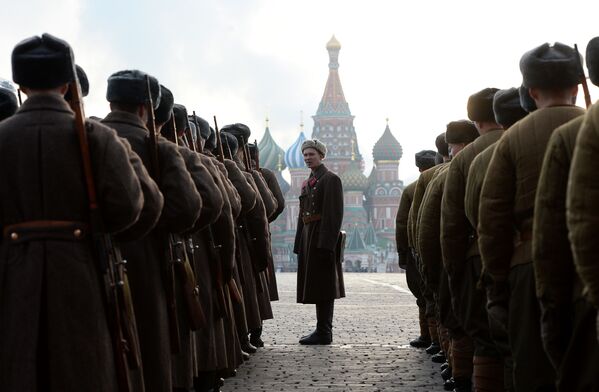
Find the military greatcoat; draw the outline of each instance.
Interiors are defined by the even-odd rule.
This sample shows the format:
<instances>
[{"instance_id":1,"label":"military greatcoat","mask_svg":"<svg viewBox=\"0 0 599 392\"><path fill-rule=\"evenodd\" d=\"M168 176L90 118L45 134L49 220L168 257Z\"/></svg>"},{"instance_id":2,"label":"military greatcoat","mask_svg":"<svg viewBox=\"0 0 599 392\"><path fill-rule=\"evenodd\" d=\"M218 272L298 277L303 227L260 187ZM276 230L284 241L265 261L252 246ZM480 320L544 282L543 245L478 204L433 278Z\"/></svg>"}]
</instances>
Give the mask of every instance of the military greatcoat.
<instances>
[{"instance_id":1,"label":"military greatcoat","mask_svg":"<svg viewBox=\"0 0 599 392\"><path fill-rule=\"evenodd\" d=\"M25 235L10 236L10 225L34 221L73 221L88 223L89 207L73 113L62 96L55 94L40 94L28 98L15 114L0 124L0 230L6 231L0 243L0 388L4 391L32 392L37 391L113 391L117 389L112 346L103 297L104 288L88 233L84 229L82 237L45 235L29 241ZM107 232L116 233L129 227L139 218L143 203L142 189L130 161L133 156L114 131L94 121L88 121L88 139L94 177L102 215Z\"/></svg>"},{"instance_id":2,"label":"military greatcoat","mask_svg":"<svg viewBox=\"0 0 599 392\"><path fill-rule=\"evenodd\" d=\"M294 246L294 251L298 257L297 302L302 303L315 303L337 299L345 296L341 262L337 256L337 246L343 218L343 190L340 178L335 174L327 169L323 164L314 170L303 184L300 199L300 210Z\"/></svg>"}]
</instances>

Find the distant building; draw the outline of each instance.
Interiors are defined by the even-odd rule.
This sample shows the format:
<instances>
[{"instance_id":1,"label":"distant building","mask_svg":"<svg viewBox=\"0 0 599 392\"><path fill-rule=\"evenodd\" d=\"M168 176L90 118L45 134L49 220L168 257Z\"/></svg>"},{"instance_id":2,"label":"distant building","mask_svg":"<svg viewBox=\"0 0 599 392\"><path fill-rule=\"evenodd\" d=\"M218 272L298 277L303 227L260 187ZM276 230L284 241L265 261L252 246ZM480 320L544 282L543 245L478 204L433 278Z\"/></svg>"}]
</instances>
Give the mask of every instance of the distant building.
<instances>
[{"instance_id":1,"label":"distant building","mask_svg":"<svg viewBox=\"0 0 599 392\"><path fill-rule=\"evenodd\" d=\"M382 135L373 148L374 167L367 178L363 172L364 162L360 153L353 121L354 117L351 113L343 92L338 70L339 66L338 59L341 46L334 35L326 46L329 56L329 74L323 95L316 114L312 117L314 122L312 137L320 140L327 145L328 152L325 162L326 166L340 176L344 189L344 217L343 228L348 236L345 253L345 267L346 271L392 272L398 270L394 239L396 214L404 183L398 178L398 168L402 153L402 147L390 130L388 120ZM302 122L297 140L285 151L274 142L267 122L265 134L259 144L261 166L269 168L275 172L286 199L286 209L276 221L271 224L274 258L277 269L290 272L297 268L297 261L293 248L299 210L299 197L303 181L308 177L309 171L305 166L300 146L306 138ZM287 183L281 174L286 167L289 171L291 183Z\"/></svg>"}]
</instances>

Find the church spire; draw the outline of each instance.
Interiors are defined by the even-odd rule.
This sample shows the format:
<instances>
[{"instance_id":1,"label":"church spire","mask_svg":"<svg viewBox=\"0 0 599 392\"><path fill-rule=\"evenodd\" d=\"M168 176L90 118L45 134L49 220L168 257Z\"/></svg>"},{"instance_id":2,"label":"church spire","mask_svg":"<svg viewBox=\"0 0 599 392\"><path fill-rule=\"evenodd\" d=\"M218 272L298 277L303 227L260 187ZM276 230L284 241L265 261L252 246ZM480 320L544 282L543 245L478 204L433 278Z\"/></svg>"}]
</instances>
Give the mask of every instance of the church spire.
<instances>
[{"instance_id":1,"label":"church spire","mask_svg":"<svg viewBox=\"0 0 599 392\"><path fill-rule=\"evenodd\" d=\"M326 48L329 54L329 74L324 93L319 106L316 116L339 115L343 116L351 114L349 107L344 95L338 71L339 65L338 58L341 45L334 35L327 44Z\"/></svg>"}]
</instances>

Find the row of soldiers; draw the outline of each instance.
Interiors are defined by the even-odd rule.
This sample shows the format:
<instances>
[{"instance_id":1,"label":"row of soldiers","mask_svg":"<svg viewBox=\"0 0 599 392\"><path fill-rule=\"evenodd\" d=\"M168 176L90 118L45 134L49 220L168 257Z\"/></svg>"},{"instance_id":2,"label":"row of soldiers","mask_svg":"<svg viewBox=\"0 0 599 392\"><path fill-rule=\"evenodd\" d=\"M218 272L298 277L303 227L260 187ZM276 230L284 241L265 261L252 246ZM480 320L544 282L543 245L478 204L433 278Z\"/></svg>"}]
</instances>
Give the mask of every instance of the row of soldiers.
<instances>
[{"instance_id":1,"label":"row of soldiers","mask_svg":"<svg viewBox=\"0 0 599 392\"><path fill-rule=\"evenodd\" d=\"M542 45L524 53L519 65L523 80L521 87L502 90L486 88L470 96L467 103L468 120L452 121L436 140L437 151L423 151L415 155L421 173L417 181L407 186L401 198L397 218L397 246L400 256L400 266L406 270L408 284L417 299L421 334L410 345L424 348L440 366L445 389L459 391L599 391L599 348L596 318L599 305L599 278L597 258L599 251L597 211L599 207L599 104L591 105L582 59L576 48L556 43ZM586 63L591 81L599 87L599 40L599 36L589 42L586 52ZM583 85L588 110L575 106L579 83Z\"/></svg>"},{"instance_id":2,"label":"row of soldiers","mask_svg":"<svg viewBox=\"0 0 599 392\"><path fill-rule=\"evenodd\" d=\"M12 52L13 81L19 85L19 99L10 82L0 84L0 230L0 389L9 392L46 391L219 391L226 377L234 376L237 368L264 344L261 338L263 321L273 318L271 302L278 299L270 242L269 223L283 211L284 199L273 172L259 166L257 146L249 144L250 128L240 123L224 126L221 131L174 101L173 93L155 78L138 70L119 71L109 76L106 96L111 112L104 118L85 118L80 98L90 89L84 70L76 66L70 44L47 33L21 41ZM17 108L22 91L28 98Z\"/></svg>"}]
</instances>

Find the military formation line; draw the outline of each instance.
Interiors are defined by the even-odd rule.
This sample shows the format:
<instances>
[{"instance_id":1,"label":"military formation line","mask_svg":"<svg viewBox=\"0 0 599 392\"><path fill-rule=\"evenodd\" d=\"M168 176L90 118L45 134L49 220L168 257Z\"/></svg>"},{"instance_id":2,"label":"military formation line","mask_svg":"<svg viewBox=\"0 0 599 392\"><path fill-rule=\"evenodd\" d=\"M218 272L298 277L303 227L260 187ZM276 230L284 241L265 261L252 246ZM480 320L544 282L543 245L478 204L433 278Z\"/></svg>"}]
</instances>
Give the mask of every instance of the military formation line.
<instances>
[{"instance_id":1,"label":"military formation line","mask_svg":"<svg viewBox=\"0 0 599 392\"><path fill-rule=\"evenodd\" d=\"M599 206L599 105L591 105L582 59L576 47L556 43L541 45L525 53L518 64L523 78L521 87L501 90L486 88L470 96L467 103L468 120L452 121L436 140L437 151L422 151L416 154L416 166L422 171L417 181L407 186L401 198L397 218L396 238L401 267L406 270L408 284L419 308L420 336L411 342L411 346L423 348L439 363L445 390L464 391L599 391L599 354L597 312L599 305L599 242L596 237L599 230L598 210ZM598 36L589 42L585 58L590 80L599 87L599 40ZM587 111L575 105L579 85L583 86Z\"/></svg>"},{"instance_id":2,"label":"military formation line","mask_svg":"<svg viewBox=\"0 0 599 392\"><path fill-rule=\"evenodd\" d=\"M90 88L84 71L76 65L70 44L47 33L18 42L12 53L13 79L20 91L4 80L0 86L0 183L0 226L3 235L0 244L0 390L8 392L47 391L219 391L225 378L234 376L237 368L264 344L261 337L263 321L273 318L270 302L278 299L268 224L284 210L284 200L273 172L260 167L256 144L249 144L250 129L242 123L228 125L219 130L175 101L172 92L155 78L138 70L118 71L109 77L106 95L111 111L105 118L85 118L82 99ZM28 97L17 110L22 93Z\"/></svg>"}]
</instances>

